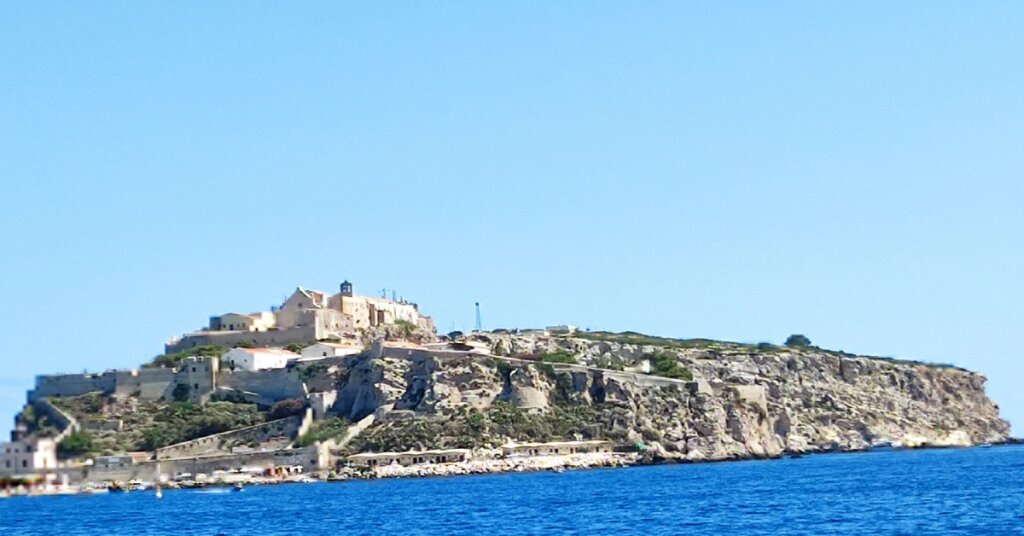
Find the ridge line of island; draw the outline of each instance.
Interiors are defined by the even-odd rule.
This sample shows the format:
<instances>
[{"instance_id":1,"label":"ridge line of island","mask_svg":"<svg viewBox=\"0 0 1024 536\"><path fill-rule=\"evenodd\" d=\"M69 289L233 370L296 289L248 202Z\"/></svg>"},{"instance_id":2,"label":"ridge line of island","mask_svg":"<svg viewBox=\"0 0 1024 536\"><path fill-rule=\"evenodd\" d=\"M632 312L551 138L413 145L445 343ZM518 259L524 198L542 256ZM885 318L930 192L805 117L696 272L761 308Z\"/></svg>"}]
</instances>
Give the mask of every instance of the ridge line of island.
<instances>
[{"instance_id":1,"label":"ridge line of island","mask_svg":"<svg viewBox=\"0 0 1024 536\"><path fill-rule=\"evenodd\" d=\"M960 447L1011 442L1009 427L984 391L985 376L956 367L854 355L815 348L805 336L793 335L782 346L577 330L571 326L437 335L433 320L405 299L358 296L346 280L337 294L299 288L279 307L251 314L228 313L210 318L208 326L168 342L163 353L139 369L38 376L9 441L0 445L0 494L95 492L136 488L440 475L769 458L811 453L857 451L885 448Z\"/></svg>"}]
</instances>

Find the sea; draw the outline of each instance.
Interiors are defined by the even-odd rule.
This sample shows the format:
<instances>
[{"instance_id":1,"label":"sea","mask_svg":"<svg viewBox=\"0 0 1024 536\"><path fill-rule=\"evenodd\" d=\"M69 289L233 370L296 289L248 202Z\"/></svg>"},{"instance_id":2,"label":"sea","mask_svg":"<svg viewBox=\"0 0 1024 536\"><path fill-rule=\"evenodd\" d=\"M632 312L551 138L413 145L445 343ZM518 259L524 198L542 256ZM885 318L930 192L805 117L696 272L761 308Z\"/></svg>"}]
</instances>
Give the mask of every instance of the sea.
<instances>
[{"instance_id":1,"label":"sea","mask_svg":"<svg viewBox=\"0 0 1024 536\"><path fill-rule=\"evenodd\" d=\"M82 496L0 498L0 535L244 535L394 534L405 535L484 534L770 534L774 535L841 534L919 535L924 534L1024 534L1024 446L998 446L989 448L898 451L816 455L787 459L553 472L257 486L238 492L221 489L166 491L159 501L152 492Z\"/></svg>"}]
</instances>

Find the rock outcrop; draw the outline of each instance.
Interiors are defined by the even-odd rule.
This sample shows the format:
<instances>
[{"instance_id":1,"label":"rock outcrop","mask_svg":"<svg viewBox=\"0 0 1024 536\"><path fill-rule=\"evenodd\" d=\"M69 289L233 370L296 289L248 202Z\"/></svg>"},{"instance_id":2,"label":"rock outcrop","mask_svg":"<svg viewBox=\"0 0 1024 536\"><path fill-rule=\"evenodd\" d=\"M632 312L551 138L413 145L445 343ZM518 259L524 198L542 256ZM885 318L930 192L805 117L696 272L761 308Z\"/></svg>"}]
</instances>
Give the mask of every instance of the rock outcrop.
<instances>
[{"instance_id":1,"label":"rock outcrop","mask_svg":"<svg viewBox=\"0 0 1024 536\"><path fill-rule=\"evenodd\" d=\"M507 440L546 440L558 436L610 438L621 444L640 444L652 458L697 461L779 456L784 453L860 450L883 444L899 446L947 446L1006 441L1010 426L999 417L998 406L985 396L983 375L957 368L850 355L810 348L756 347L728 343L654 344L538 335L487 334L480 338L509 359L473 354L435 356L411 355L406 359L365 357L354 361L344 384L340 386L335 412L354 421L390 403L395 407L364 433L364 445L387 445L393 448L478 447ZM693 377L676 380L631 373L656 355L661 362L667 356ZM556 353L573 355L577 365L540 363L535 358ZM389 434L387 443L374 443L375 437ZM411 426L420 432L402 435Z\"/></svg>"}]
</instances>

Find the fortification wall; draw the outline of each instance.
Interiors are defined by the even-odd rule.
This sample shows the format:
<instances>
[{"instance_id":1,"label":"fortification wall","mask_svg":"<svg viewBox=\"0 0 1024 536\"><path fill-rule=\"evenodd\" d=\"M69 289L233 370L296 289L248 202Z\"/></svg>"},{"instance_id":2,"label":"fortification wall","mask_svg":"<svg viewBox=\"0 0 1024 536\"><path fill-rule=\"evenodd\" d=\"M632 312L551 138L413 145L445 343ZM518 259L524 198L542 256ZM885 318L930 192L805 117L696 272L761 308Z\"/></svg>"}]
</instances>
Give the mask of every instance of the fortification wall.
<instances>
[{"instance_id":1,"label":"fortification wall","mask_svg":"<svg viewBox=\"0 0 1024 536\"><path fill-rule=\"evenodd\" d=\"M79 431L81 427L77 420L72 416L51 403L46 398L34 400L32 404L37 414L45 416L61 430L60 434L54 439L58 443L71 433Z\"/></svg>"},{"instance_id":2,"label":"fortification wall","mask_svg":"<svg viewBox=\"0 0 1024 536\"><path fill-rule=\"evenodd\" d=\"M222 371L217 378L218 385L240 391L247 391L274 402L292 398L306 398L306 390L296 371L284 369L274 369L276 370L252 371Z\"/></svg>"},{"instance_id":3,"label":"fortification wall","mask_svg":"<svg viewBox=\"0 0 1024 536\"><path fill-rule=\"evenodd\" d=\"M215 471L239 470L245 468L256 468L265 469L280 466L302 466L305 473L328 469L331 461L330 454L325 446L313 445L305 448L287 449L265 452L256 452L217 456L208 456L163 460L141 464L146 467L141 474L149 474L151 479L153 474L164 474L171 478L184 473L189 473L194 475L202 473L211 474Z\"/></svg>"},{"instance_id":4,"label":"fortification wall","mask_svg":"<svg viewBox=\"0 0 1024 536\"><path fill-rule=\"evenodd\" d=\"M95 392L100 392L106 395L137 395L146 400L158 400L169 395L175 375L175 370L166 368L154 368L137 370L111 371L100 374L37 375L35 389L28 393L29 402L33 402L51 397L73 397Z\"/></svg>"},{"instance_id":5,"label":"fortification wall","mask_svg":"<svg viewBox=\"0 0 1024 536\"><path fill-rule=\"evenodd\" d=\"M176 341L170 342L165 345L165 353L174 353L205 345L216 345L228 348L241 343L250 343L258 347L277 346L282 347L294 343L312 343L317 341L316 326L311 325L282 329L271 330L260 332L236 331L214 332L199 332L187 335Z\"/></svg>"},{"instance_id":6,"label":"fortification wall","mask_svg":"<svg viewBox=\"0 0 1024 536\"><path fill-rule=\"evenodd\" d=\"M138 395L142 400L159 400L165 397L170 398L171 385L174 379L175 370L166 368L153 368L140 370L122 371L114 372L115 380L113 394L128 396Z\"/></svg>"},{"instance_id":7,"label":"fortification wall","mask_svg":"<svg viewBox=\"0 0 1024 536\"><path fill-rule=\"evenodd\" d=\"M80 473L70 475L70 479L77 482L91 482L95 483L104 482L125 482L136 479L146 481L150 481L154 480L154 465L151 463L143 463L141 464L133 464L122 467L88 466L80 468Z\"/></svg>"},{"instance_id":8,"label":"fortification wall","mask_svg":"<svg viewBox=\"0 0 1024 536\"><path fill-rule=\"evenodd\" d=\"M295 438L303 422L303 416L294 416L287 418L204 437L158 449L155 453L158 460L216 454L222 452L240 444L261 443L276 438Z\"/></svg>"},{"instance_id":9,"label":"fortification wall","mask_svg":"<svg viewBox=\"0 0 1024 536\"><path fill-rule=\"evenodd\" d=\"M99 374L40 375L36 377L35 389L29 392L29 403L38 400L43 400L50 397L72 397L94 392L101 392L107 394L112 394L116 386L116 374L112 372Z\"/></svg>"},{"instance_id":10,"label":"fortification wall","mask_svg":"<svg viewBox=\"0 0 1024 536\"><path fill-rule=\"evenodd\" d=\"M302 466L305 473L329 469L331 461L330 454L326 446L313 445L305 448L223 455L191 457L153 461L146 461L122 467L94 467L68 468L69 478L75 483L88 482L96 483L117 481L124 482L135 479L146 481L152 481L163 475L172 478L186 473L194 475L201 474L209 475L216 471L226 471L257 468L264 469L280 466Z\"/></svg>"},{"instance_id":11,"label":"fortification wall","mask_svg":"<svg viewBox=\"0 0 1024 536\"><path fill-rule=\"evenodd\" d=\"M312 408L306 408L301 420L294 435L295 438L300 438L308 433L308 432L315 420L315 415Z\"/></svg>"},{"instance_id":12,"label":"fortification wall","mask_svg":"<svg viewBox=\"0 0 1024 536\"><path fill-rule=\"evenodd\" d=\"M219 371L219 357L192 357L183 361L178 371L174 376L174 381L165 396L171 399L173 390L177 384L189 385L189 401L201 404L207 402L216 389L216 377Z\"/></svg>"},{"instance_id":13,"label":"fortification wall","mask_svg":"<svg viewBox=\"0 0 1024 536\"><path fill-rule=\"evenodd\" d=\"M316 419L323 419L326 415L329 409L333 406L337 399L337 391L335 390L312 393L309 396L310 407Z\"/></svg>"}]
</instances>

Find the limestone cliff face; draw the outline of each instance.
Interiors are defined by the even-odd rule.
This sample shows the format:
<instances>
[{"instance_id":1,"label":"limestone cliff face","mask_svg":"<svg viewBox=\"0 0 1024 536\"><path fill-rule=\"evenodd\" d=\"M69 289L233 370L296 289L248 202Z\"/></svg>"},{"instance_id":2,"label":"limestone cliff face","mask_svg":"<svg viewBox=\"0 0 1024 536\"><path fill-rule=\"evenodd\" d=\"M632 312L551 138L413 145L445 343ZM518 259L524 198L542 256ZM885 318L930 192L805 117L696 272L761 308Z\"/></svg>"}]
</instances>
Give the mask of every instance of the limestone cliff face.
<instances>
[{"instance_id":1,"label":"limestone cliff face","mask_svg":"<svg viewBox=\"0 0 1024 536\"><path fill-rule=\"evenodd\" d=\"M402 421L453 421L503 402L539 415L570 412L587 420L573 428L555 428L588 437L607 437L623 443L644 443L656 458L708 460L774 456L787 452L865 449L880 444L945 446L1004 441L1008 437L1009 425L999 417L998 408L984 393L984 376L960 369L836 354L818 350L773 348L764 352L737 345L672 348L558 337L491 335L486 338L503 354L540 354L556 351L570 352L582 366L640 367L653 354L664 354L692 372L693 381L670 381L645 375L577 366L543 365L515 359L501 360L480 356L365 359L354 364L335 408L343 417L358 418L385 404L393 404ZM458 442L439 436L436 446L467 446L465 437ZM394 424L386 418L366 432L371 435ZM519 430L517 440L531 439Z\"/></svg>"}]
</instances>

